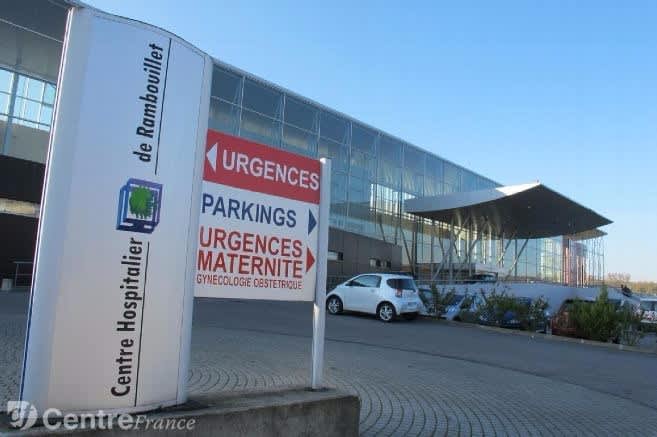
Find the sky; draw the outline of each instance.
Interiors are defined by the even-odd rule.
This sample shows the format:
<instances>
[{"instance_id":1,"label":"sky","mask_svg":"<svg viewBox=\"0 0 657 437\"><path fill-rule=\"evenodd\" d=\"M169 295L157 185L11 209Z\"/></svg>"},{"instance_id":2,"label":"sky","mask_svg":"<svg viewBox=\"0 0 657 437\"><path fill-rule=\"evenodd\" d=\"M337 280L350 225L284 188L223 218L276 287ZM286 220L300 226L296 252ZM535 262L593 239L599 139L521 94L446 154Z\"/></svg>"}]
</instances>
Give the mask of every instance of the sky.
<instances>
[{"instance_id":1,"label":"sky","mask_svg":"<svg viewBox=\"0 0 657 437\"><path fill-rule=\"evenodd\" d=\"M609 234L605 241L606 271L629 273L633 280L657 280L657 2L650 0L626 2L601 0L575 1L385 1L242 1L206 0L169 1L87 0L89 4L109 12L150 23L175 33L215 57L367 123L506 185L538 180L615 222L603 229Z\"/></svg>"}]
</instances>

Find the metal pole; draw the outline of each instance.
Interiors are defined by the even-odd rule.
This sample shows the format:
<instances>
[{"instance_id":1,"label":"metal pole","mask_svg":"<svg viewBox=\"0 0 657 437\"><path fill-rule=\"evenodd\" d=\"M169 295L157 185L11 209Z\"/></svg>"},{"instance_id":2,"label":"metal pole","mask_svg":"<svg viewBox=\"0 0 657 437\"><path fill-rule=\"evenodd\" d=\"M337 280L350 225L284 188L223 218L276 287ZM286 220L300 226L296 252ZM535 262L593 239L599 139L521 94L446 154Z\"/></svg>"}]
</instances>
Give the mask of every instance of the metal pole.
<instances>
[{"instance_id":1,"label":"metal pole","mask_svg":"<svg viewBox=\"0 0 657 437\"><path fill-rule=\"evenodd\" d=\"M325 333L325 316L327 276L328 232L330 196L331 160L322 157L321 161L321 177L318 234L317 273L316 280L315 299L313 309L313 329L312 352L311 388L315 390L322 388L323 378L324 345Z\"/></svg>"}]
</instances>

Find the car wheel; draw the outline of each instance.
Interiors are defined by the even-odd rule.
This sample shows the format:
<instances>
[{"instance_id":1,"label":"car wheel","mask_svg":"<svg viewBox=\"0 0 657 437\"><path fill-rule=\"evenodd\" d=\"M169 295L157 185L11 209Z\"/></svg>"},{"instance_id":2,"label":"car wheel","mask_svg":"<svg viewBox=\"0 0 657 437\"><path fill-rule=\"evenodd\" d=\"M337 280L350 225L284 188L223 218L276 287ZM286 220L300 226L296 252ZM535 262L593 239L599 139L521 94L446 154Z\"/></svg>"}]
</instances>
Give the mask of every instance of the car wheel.
<instances>
[{"instance_id":1,"label":"car wheel","mask_svg":"<svg viewBox=\"0 0 657 437\"><path fill-rule=\"evenodd\" d=\"M407 313L403 314L403 318L408 321L411 321L416 319L418 315L418 313L414 312L416 313Z\"/></svg>"},{"instance_id":2,"label":"car wheel","mask_svg":"<svg viewBox=\"0 0 657 437\"><path fill-rule=\"evenodd\" d=\"M343 306L342 302L340 298L336 296L331 296L327 301L327 309L330 314L334 315L341 314L343 310Z\"/></svg>"},{"instance_id":3,"label":"car wheel","mask_svg":"<svg viewBox=\"0 0 657 437\"><path fill-rule=\"evenodd\" d=\"M390 322L395 319L396 313L395 308L391 303L387 302L382 302L377 309L377 316L381 321L386 323Z\"/></svg>"}]
</instances>

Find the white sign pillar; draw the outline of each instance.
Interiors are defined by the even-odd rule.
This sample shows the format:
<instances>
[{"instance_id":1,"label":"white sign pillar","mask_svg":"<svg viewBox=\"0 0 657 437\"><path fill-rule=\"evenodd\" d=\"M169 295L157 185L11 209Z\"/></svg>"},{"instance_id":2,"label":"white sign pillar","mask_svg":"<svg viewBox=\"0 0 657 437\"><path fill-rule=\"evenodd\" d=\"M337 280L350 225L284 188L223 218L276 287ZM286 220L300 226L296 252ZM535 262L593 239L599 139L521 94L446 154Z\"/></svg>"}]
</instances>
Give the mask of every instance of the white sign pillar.
<instances>
[{"instance_id":1,"label":"white sign pillar","mask_svg":"<svg viewBox=\"0 0 657 437\"><path fill-rule=\"evenodd\" d=\"M203 156L207 126L213 61L208 56L173 35L155 27L83 7L74 7L69 11L50 142L37 243L20 396L41 411L54 407L66 412L135 412L186 402L194 275Z\"/></svg>"}]
</instances>

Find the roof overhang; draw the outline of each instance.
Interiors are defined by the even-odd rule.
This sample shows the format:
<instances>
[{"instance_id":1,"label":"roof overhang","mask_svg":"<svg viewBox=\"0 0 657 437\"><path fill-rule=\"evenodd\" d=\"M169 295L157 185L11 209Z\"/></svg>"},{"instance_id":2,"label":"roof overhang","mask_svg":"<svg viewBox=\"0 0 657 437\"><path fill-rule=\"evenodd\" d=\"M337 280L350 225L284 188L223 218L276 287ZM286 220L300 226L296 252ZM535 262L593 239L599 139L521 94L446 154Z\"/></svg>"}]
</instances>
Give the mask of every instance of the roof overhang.
<instances>
[{"instance_id":1,"label":"roof overhang","mask_svg":"<svg viewBox=\"0 0 657 437\"><path fill-rule=\"evenodd\" d=\"M611 221L590 209L579 204L538 182L526 184L500 187L492 189L456 193L440 196L409 199L405 201L404 206L406 212L422 217L460 226L473 226L477 229L491 232L493 235L519 239L530 238L543 238L579 234L611 223Z\"/></svg>"}]
</instances>

